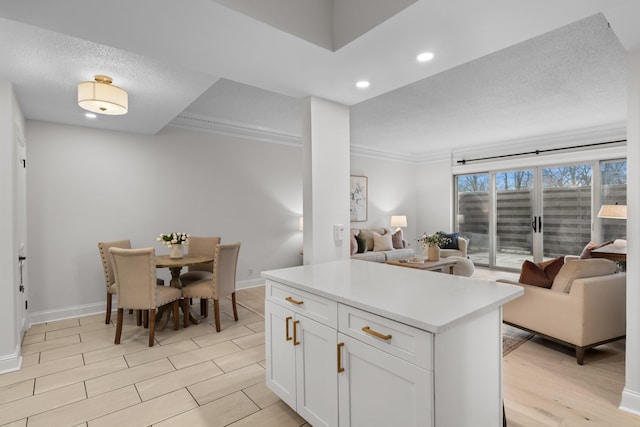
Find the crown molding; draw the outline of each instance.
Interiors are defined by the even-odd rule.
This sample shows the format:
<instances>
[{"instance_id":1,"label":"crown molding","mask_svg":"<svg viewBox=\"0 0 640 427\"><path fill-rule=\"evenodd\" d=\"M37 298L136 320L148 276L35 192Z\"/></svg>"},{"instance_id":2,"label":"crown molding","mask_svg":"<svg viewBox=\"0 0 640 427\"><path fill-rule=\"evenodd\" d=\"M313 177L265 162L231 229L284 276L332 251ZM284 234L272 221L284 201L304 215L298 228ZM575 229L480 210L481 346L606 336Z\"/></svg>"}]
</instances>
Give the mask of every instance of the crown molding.
<instances>
[{"instance_id":1,"label":"crown molding","mask_svg":"<svg viewBox=\"0 0 640 427\"><path fill-rule=\"evenodd\" d=\"M350 154L356 156L415 164L426 164L450 159L453 166L460 160L486 157L532 151L568 147L575 145L582 145L626 138L626 121L612 124L585 129L568 131L523 138L491 144L483 144L481 148L475 147L465 147L454 149L435 150L419 155L407 154L355 145L350 145ZM182 113L168 124L173 127L239 137L273 143L302 147L302 137L270 128L258 126L195 114L187 113Z\"/></svg>"},{"instance_id":2,"label":"crown molding","mask_svg":"<svg viewBox=\"0 0 640 427\"><path fill-rule=\"evenodd\" d=\"M301 136L288 133L265 127L258 126L195 114L183 112L170 122L169 126L184 129L202 131L210 133L241 137L273 143L301 147L302 143Z\"/></svg>"}]
</instances>

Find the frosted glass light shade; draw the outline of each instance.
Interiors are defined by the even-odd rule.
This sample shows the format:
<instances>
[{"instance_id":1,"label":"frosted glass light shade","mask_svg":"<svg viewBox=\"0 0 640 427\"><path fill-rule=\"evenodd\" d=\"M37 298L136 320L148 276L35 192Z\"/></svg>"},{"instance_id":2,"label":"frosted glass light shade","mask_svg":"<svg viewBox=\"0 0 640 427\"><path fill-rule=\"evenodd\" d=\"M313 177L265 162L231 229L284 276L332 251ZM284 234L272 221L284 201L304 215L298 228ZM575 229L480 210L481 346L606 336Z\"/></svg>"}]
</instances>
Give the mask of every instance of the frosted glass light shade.
<instances>
[{"instance_id":1,"label":"frosted glass light shade","mask_svg":"<svg viewBox=\"0 0 640 427\"><path fill-rule=\"evenodd\" d=\"M83 109L100 114L111 115L122 115L128 112L128 93L121 88L111 85L111 77L96 75L96 81L90 82L83 82L78 84L78 105Z\"/></svg>"},{"instance_id":2,"label":"frosted glass light shade","mask_svg":"<svg viewBox=\"0 0 640 427\"><path fill-rule=\"evenodd\" d=\"M627 205L619 205L602 205L599 212L597 216L600 218L615 219L627 219Z\"/></svg>"},{"instance_id":3,"label":"frosted glass light shade","mask_svg":"<svg viewBox=\"0 0 640 427\"><path fill-rule=\"evenodd\" d=\"M392 215L391 218L390 226L393 227L407 227L407 220L405 215Z\"/></svg>"}]
</instances>

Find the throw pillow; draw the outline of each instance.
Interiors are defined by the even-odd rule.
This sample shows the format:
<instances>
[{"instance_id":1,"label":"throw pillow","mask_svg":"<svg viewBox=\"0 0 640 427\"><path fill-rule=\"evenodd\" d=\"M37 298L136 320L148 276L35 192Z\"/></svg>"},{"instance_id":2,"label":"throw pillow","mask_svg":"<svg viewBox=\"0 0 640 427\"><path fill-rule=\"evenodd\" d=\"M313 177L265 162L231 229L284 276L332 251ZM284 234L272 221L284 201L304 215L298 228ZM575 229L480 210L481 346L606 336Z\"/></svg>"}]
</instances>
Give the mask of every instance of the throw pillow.
<instances>
[{"instance_id":1,"label":"throw pillow","mask_svg":"<svg viewBox=\"0 0 640 427\"><path fill-rule=\"evenodd\" d=\"M449 234L441 231L440 234L449 239L449 242L441 246L441 249L453 249L457 250L459 249L458 242L459 233L455 232Z\"/></svg>"},{"instance_id":2,"label":"throw pillow","mask_svg":"<svg viewBox=\"0 0 640 427\"><path fill-rule=\"evenodd\" d=\"M358 250L358 244L356 239L354 235L351 235L350 242L350 253L351 255L355 254Z\"/></svg>"},{"instance_id":3,"label":"throw pillow","mask_svg":"<svg viewBox=\"0 0 640 427\"><path fill-rule=\"evenodd\" d=\"M392 239L392 243L393 249L403 249L403 234L401 229L398 229L396 232L391 235Z\"/></svg>"},{"instance_id":4,"label":"throw pillow","mask_svg":"<svg viewBox=\"0 0 640 427\"><path fill-rule=\"evenodd\" d=\"M371 229L361 229L359 235L364 241L366 241L367 246L367 250L373 250L374 244L373 239L373 235L374 231Z\"/></svg>"},{"instance_id":5,"label":"throw pillow","mask_svg":"<svg viewBox=\"0 0 640 427\"><path fill-rule=\"evenodd\" d=\"M356 235L355 238L357 242L357 248L358 246L357 253L365 253L368 249L366 240L361 237L359 236L361 235Z\"/></svg>"},{"instance_id":6,"label":"throw pillow","mask_svg":"<svg viewBox=\"0 0 640 427\"><path fill-rule=\"evenodd\" d=\"M393 249L392 241L392 237L391 233L387 233L381 236L379 233L373 232L373 238L374 244L373 251L377 252L391 250Z\"/></svg>"},{"instance_id":7,"label":"throw pillow","mask_svg":"<svg viewBox=\"0 0 640 427\"><path fill-rule=\"evenodd\" d=\"M544 271L540 266L526 259L522 265L520 277L518 281L520 283L546 288L550 288L553 282L549 280Z\"/></svg>"},{"instance_id":8,"label":"throw pillow","mask_svg":"<svg viewBox=\"0 0 640 427\"><path fill-rule=\"evenodd\" d=\"M559 257L537 264L544 270L545 274L552 284L557 275L564 264L564 257Z\"/></svg>"}]
</instances>

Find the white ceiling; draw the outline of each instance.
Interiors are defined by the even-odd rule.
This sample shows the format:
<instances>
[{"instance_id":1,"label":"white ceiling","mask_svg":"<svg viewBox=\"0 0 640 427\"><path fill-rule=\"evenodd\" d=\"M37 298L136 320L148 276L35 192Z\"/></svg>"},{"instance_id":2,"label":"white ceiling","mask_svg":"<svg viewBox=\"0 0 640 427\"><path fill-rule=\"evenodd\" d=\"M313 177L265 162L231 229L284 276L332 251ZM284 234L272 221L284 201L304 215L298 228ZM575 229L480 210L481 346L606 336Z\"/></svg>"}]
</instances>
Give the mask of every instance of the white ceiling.
<instances>
[{"instance_id":1,"label":"white ceiling","mask_svg":"<svg viewBox=\"0 0 640 427\"><path fill-rule=\"evenodd\" d=\"M407 157L427 156L432 152L523 138L596 126L618 125L626 119L625 47L630 48L640 40L640 31L630 17L639 9L637 0L544 0L512 2L503 0L451 0L440 2L419 0L334 52L210 0L173 1L169 0L113 0L107 4L82 0L2 0L0 10L0 78L12 82L25 116L30 119L140 133L153 134L177 118L188 116L271 131L275 134L294 137L300 133L300 97L316 96L351 106L352 147L384 153L399 153ZM115 84L129 91L130 109L127 115L86 120L76 102L76 84L92 78L95 73L111 75ZM426 49L435 53L435 60L419 65L414 57ZM297 20L296 10L283 9L284 0L269 0L292 20ZM372 82L368 90L355 89L355 81L365 78ZM333 4L344 3L362 4L363 0L333 0ZM367 26L364 12L362 24L353 19L354 27Z\"/></svg>"}]
</instances>

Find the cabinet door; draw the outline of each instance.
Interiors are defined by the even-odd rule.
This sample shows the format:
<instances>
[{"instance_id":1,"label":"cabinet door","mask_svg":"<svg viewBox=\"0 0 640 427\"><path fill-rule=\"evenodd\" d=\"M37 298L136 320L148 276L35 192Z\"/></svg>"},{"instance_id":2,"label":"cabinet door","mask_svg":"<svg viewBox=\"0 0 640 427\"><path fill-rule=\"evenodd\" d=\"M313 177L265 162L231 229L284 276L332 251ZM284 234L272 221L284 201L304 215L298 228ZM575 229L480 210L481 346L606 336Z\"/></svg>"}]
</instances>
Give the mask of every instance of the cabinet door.
<instances>
[{"instance_id":1,"label":"cabinet door","mask_svg":"<svg viewBox=\"0 0 640 427\"><path fill-rule=\"evenodd\" d=\"M279 397L292 408L296 409L296 390L295 377L296 373L295 360L295 351L292 341L293 312L273 303L267 301L265 305L265 342L266 382L268 387ZM290 335L287 337L287 330Z\"/></svg>"},{"instance_id":2,"label":"cabinet door","mask_svg":"<svg viewBox=\"0 0 640 427\"><path fill-rule=\"evenodd\" d=\"M362 427L383 426L425 426L432 427L434 423L433 404L433 381L432 372L419 367L390 354L384 352L369 345L339 333L338 342L345 342L341 352L341 363L345 370L339 376L339 402L340 426Z\"/></svg>"},{"instance_id":3,"label":"cabinet door","mask_svg":"<svg viewBox=\"0 0 640 427\"><path fill-rule=\"evenodd\" d=\"M337 330L300 315L296 315L296 340L301 344L295 345L296 353L297 383L297 412L314 427L338 425L338 384L337 361Z\"/></svg>"}]
</instances>

